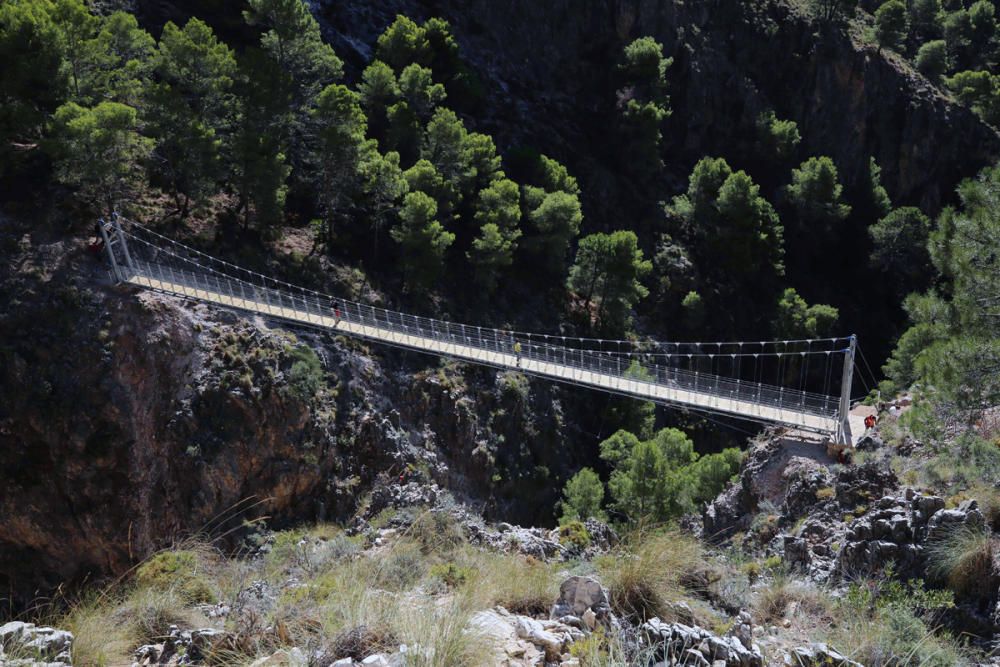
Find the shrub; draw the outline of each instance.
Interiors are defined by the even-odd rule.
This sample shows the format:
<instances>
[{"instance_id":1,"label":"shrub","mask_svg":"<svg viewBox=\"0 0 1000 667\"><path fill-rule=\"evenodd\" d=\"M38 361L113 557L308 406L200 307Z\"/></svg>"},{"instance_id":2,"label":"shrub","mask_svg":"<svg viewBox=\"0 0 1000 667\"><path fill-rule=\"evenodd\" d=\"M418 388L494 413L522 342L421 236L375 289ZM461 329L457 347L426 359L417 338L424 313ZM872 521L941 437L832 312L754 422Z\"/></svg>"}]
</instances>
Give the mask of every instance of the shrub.
<instances>
[{"instance_id":1,"label":"shrub","mask_svg":"<svg viewBox=\"0 0 1000 667\"><path fill-rule=\"evenodd\" d=\"M421 549L425 554L438 553L447 553L453 550L465 541L461 527L453 515L446 511L430 510L419 514L409 529L408 534L419 544Z\"/></svg>"},{"instance_id":2,"label":"shrub","mask_svg":"<svg viewBox=\"0 0 1000 667\"><path fill-rule=\"evenodd\" d=\"M407 590L423 577L426 570L426 562L419 545L410 542L402 541L395 544L390 553L379 562L374 575L374 585L390 591L402 591Z\"/></svg>"},{"instance_id":3,"label":"shrub","mask_svg":"<svg viewBox=\"0 0 1000 667\"><path fill-rule=\"evenodd\" d=\"M836 491L834 487L824 487L817 490L815 494L818 501L823 501L832 499L836 497Z\"/></svg>"},{"instance_id":4,"label":"shrub","mask_svg":"<svg viewBox=\"0 0 1000 667\"><path fill-rule=\"evenodd\" d=\"M304 345L293 348L290 352L293 362L288 372L288 379L289 387L295 395L304 400L310 399L320 391L325 384L323 367L321 361L312 349Z\"/></svg>"},{"instance_id":5,"label":"shrub","mask_svg":"<svg viewBox=\"0 0 1000 667\"><path fill-rule=\"evenodd\" d=\"M149 559L138 568L135 574L135 580L138 586L162 591L175 590L185 600L192 603L210 603L215 601L216 597L201 572L201 555L194 550L164 551Z\"/></svg>"},{"instance_id":6,"label":"shrub","mask_svg":"<svg viewBox=\"0 0 1000 667\"><path fill-rule=\"evenodd\" d=\"M583 523L579 521L570 521L559 527L559 543L565 545L570 545L581 551L587 548L591 542L589 533Z\"/></svg>"},{"instance_id":7,"label":"shrub","mask_svg":"<svg viewBox=\"0 0 1000 667\"><path fill-rule=\"evenodd\" d=\"M450 588L455 588L464 584L470 577L472 573L470 568L458 565L452 562L435 564L429 571L430 576L441 581Z\"/></svg>"},{"instance_id":8,"label":"shrub","mask_svg":"<svg viewBox=\"0 0 1000 667\"><path fill-rule=\"evenodd\" d=\"M917 665L931 667L940 667L969 664L958 643L945 633L935 634L928 624L930 617L939 610L953 605L951 593L947 591L927 591L919 579L904 583L893 578L893 570L889 566L881 578L862 581L852 585L839 603L837 610L839 621L828 638L854 659L873 666Z\"/></svg>"}]
</instances>

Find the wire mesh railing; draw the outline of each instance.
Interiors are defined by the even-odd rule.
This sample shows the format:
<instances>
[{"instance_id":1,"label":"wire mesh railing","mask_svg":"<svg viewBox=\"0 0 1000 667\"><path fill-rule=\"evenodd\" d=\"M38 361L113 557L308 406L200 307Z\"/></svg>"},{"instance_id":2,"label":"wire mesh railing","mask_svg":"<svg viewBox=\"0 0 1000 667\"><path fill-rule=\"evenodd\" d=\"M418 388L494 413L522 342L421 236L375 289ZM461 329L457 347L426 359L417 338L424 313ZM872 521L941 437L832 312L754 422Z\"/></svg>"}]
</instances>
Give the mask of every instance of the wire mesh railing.
<instances>
[{"instance_id":1,"label":"wire mesh railing","mask_svg":"<svg viewBox=\"0 0 1000 667\"><path fill-rule=\"evenodd\" d=\"M692 408L825 432L835 430L839 411L839 397L658 363L671 356L588 349L585 343L576 347L553 343L554 335L539 339L531 334L439 320L330 296L225 262L180 243L134 222L122 221L114 225L122 243L111 243L108 248L120 280L144 283L146 287L321 328L333 328L355 336L493 366L518 369L533 374L662 402L684 404ZM840 351L836 349L821 350L828 360ZM841 339L822 339L834 345Z\"/></svg>"}]
</instances>

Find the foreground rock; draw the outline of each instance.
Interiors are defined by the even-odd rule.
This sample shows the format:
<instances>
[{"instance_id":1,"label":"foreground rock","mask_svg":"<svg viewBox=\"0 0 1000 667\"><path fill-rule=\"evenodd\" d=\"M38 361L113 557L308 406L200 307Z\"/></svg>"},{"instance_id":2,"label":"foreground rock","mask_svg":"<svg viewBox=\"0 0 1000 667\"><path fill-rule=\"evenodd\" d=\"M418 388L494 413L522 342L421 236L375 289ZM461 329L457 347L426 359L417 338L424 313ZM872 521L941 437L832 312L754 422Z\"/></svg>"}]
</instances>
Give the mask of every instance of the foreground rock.
<instances>
[{"instance_id":1,"label":"foreground rock","mask_svg":"<svg viewBox=\"0 0 1000 667\"><path fill-rule=\"evenodd\" d=\"M699 665L724 667L763 667L764 659L758 647L752 645L748 648L738 636L721 637L698 626L690 626L680 623L666 623L654 617L640 627L645 643L655 651L655 659L666 665Z\"/></svg>"},{"instance_id":2,"label":"foreground rock","mask_svg":"<svg viewBox=\"0 0 1000 667\"><path fill-rule=\"evenodd\" d=\"M74 636L70 632L49 627L40 627L30 623L13 621L0 626L0 664L9 666L32 665L46 665L53 667L71 664L71 653Z\"/></svg>"}]
</instances>

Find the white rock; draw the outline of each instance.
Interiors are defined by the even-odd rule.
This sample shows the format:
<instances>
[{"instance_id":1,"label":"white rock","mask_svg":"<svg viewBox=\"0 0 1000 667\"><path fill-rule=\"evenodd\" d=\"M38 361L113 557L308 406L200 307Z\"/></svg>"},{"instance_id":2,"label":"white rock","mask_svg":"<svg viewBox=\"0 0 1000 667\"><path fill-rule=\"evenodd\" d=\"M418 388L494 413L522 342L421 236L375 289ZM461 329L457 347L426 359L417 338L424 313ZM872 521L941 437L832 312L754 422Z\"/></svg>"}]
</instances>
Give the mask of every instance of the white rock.
<instances>
[{"instance_id":1,"label":"white rock","mask_svg":"<svg viewBox=\"0 0 1000 667\"><path fill-rule=\"evenodd\" d=\"M389 667L389 661L383 654L376 654L367 657L360 663L366 667Z\"/></svg>"}]
</instances>

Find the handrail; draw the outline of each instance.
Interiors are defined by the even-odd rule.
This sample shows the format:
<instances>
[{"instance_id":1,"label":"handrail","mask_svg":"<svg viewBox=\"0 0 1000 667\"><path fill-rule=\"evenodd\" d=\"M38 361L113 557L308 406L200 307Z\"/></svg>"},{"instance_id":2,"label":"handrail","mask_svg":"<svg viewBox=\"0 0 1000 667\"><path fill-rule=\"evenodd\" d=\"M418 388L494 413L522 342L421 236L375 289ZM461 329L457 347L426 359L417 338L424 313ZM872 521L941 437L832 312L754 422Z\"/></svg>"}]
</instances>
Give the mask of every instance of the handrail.
<instances>
[{"instance_id":1,"label":"handrail","mask_svg":"<svg viewBox=\"0 0 1000 667\"><path fill-rule=\"evenodd\" d=\"M107 246L120 280L156 290L372 340L500 368L512 368L543 377L701 411L731 415L829 434L838 430L840 408L838 397L657 363L657 356L554 344L547 335L540 340L524 334L407 314L353 301L338 299L223 262L134 223L126 230L116 221L117 231L122 242ZM822 350L817 353L828 356L841 350ZM843 339L820 339L835 345ZM726 353L708 356L728 357Z\"/></svg>"}]
</instances>

